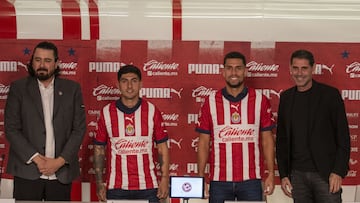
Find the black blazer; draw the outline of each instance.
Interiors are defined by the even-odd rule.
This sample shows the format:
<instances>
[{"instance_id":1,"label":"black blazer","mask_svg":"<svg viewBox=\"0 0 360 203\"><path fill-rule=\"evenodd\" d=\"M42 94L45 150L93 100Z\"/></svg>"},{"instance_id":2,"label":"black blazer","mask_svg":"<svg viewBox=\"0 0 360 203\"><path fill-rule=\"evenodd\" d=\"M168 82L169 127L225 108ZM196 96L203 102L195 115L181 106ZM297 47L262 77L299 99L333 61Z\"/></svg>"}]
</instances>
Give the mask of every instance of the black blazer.
<instances>
[{"instance_id":1,"label":"black blazer","mask_svg":"<svg viewBox=\"0 0 360 203\"><path fill-rule=\"evenodd\" d=\"M309 130L308 139L312 157L321 177L328 183L330 173L335 173L344 178L347 173L350 154L350 142L349 129L343 101L339 92L336 88L319 83L313 80L311 96L311 104L309 110ZM276 155L280 178L290 177L291 169L291 124L293 99L296 91L296 87L292 87L281 94L278 112L276 143Z\"/></svg>"},{"instance_id":2,"label":"black blazer","mask_svg":"<svg viewBox=\"0 0 360 203\"><path fill-rule=\"evenodd\" d=\"M5 134L7 139L10 144L9 157L7 168L7 172L15 176L31 180L40 178L40 174L35 163L27 164L26 162L37 152L44 155L45 151L46 132L45 128L41 97L37 79L33 77L29 77L15 81L11 84L5 108ZM68 162L56 172L57 179L63 183L69 183L79 175L78 151L83 139L86 127L85 117L85 113L80 85L73 81L64 79L56 78L54 82L54 97L53 120L55 143L55 157L61 156Z\"/></svg>"}]
</instances>

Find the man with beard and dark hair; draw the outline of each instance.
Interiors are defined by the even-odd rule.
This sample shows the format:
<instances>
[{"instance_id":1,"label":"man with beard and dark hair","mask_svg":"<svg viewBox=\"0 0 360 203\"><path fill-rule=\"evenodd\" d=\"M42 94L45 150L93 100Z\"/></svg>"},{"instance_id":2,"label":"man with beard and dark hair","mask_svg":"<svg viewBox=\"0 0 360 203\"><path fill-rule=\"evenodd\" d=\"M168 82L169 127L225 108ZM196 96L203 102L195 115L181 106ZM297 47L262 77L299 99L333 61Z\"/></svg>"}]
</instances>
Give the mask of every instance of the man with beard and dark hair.
<instances>
[{"instance_id":1,"label":"man with beard and dark hair","mask_svg":"<svg viewBox=\"0 0 360 203\"><path fill-rule=\"evenodd\" d=\"M50 42L41 42L34 48L32 57L28 67L28 71L30 76L16 81L11 84L5 108L5 132L7 140L10 144L9 157L7 168L7 172L14 176L14 188L13 195L16 200L49 201L59 200L60 201L66 201L70 200L71 183L79 174L79 164L77 155L84 136L86 126L84 107L80 85L74 81L58 78L59 70L58 52L56 46Z\"/></svg>"},{"instance_id":2,"label":"man with beard and dark hair","mask_svg":"<svg viewBox=\"0 0 360 203\"><path fill-rule=\"evenodd\" d=\"M238 52L229 52L224 59L224 66L222 74L225 80L226 84L224 88L209 96L202 105L199 115L199 120L196 126L196 130L199 134L198 153L198 175L204 178L206 164L209 159L210 169L209 178L210 182L209 199L209 203L221 203L226 200L249 201L259 201L263 199L263 195L269 195L273 193L274 187L274 139L272 131L275 127L270 104L268 99L258 91L252 88L245 86L246 71L246 61L244 55ZM264 180L264 191L262 188L261 174L263 173L263 157L265 158L268 171L268 175ZM209 193L206 186L205 194Z\"/></svg>"}]
</instances>

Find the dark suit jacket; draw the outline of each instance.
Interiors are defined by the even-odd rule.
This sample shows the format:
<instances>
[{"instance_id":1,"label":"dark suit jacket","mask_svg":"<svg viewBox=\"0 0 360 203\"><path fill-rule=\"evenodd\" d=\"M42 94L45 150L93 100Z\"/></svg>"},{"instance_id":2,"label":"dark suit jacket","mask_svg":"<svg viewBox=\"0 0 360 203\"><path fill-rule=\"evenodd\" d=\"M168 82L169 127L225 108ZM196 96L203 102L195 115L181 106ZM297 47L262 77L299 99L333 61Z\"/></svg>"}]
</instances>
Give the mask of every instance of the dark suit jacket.
<instances>
[{"instance_id":1,"label":"dark suit jacket","mask_svg":"<svg viewBox=\"0 0 360 203\"><path fill-rule=\"evenodd\" d=\"M40 174L35 163L25 163L37 152L43 155L45 154L45 148L46 132L45 128L41 97L37 79L33 77L28 77L16 81L11 84L5 108L5 134L7 139L10 144L9 157L7 168L7 172L15 176L31 180L40 178ZM86 127L85 118L85 113L80 85L73 81L64 79L56 78L54 82L54 97L53 122L55 142L55 157L61 156L68 162L56 172L57 179L63 183L69 183L79 175L78 151L83 139Z\"/></svg>"},{"instance_id":2,"label":"dark suit jacket","mask_svg":"<svg viewBox=\"0 0 360 203\"><path fill-rule=\"evenodd\" d=\"M348 169L348 165L350 153L350 140L348 124L343 101L337 89L317 82L313 80L311 99L311 104L309 110L309 119L308 117L309 127L308 138L312 157L321 177L328 182L330 173L336 173L342 177L346 176ZM281 94L278 112L278 120L276 140L276 154L278 167L281 178L290 177L291 169L291 130L292 108L294 96L297 87L292 87Z\"/></svg>"}]
</instances>

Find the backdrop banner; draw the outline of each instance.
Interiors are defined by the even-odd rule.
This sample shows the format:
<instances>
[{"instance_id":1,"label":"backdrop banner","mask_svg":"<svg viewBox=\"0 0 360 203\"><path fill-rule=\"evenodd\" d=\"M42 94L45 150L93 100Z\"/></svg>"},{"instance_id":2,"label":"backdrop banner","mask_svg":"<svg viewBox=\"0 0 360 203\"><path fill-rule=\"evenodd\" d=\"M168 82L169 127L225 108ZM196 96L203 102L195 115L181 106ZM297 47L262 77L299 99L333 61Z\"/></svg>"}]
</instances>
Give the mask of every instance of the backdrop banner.
<instances>
[{"instance_id":1,"label":"backdrop banner","mask_svg":"<svg viewBox=\"0 0 360 203\"><path fill-rule=\"evenodd\" d=\"M92 139L96 132L96 124L101 108L108 103L119 98L119 91L117 87L117 72L120 67L126 64L133 64L141 69L143 76L143 87L140 92L142 97L152 102L161 110L165 125L168 130L170 138L168 142L171 157L170 166L170 175L176 176L183 175L196 175L197 169L196 158L198 135L194 130L200 107L206 96L226 85L221 74L223 67L223 56L230 51L238 51L243 53L247 59L248 78L246 80L246 85L257 89L270 99L273 112L276 119L279 100L281 92L294 85L289 73L289 62L291 53L298 49L307 49L314 53L316 64L314 74L315 80L337 87L345 103L351 138L351 158L349 164L350 170L343 183L347 185L360 185L360 179L357 173L359 169L358 136L360 132L359 128L360 84L360 43L322 43L288 42L242 42L220 41L140 41L100 40L65 40L50 40L58 46L61 72L61 77L72 79L81 83L86 108L87 124L87 131L79 153L79 158L81 165L81 176L73 183L73 200L82 200L81 191L88 190L91 201L97 201L93 164L93 146ZM6 140L4 130L4 109L11 82L28 75L26 65L29 61L34 47L41 40L0 40L0 97L0 167L2 178L13 179L5 170L9 145ZM276 183L280 182L278 177Z\"/></svg>"}]
</instances>

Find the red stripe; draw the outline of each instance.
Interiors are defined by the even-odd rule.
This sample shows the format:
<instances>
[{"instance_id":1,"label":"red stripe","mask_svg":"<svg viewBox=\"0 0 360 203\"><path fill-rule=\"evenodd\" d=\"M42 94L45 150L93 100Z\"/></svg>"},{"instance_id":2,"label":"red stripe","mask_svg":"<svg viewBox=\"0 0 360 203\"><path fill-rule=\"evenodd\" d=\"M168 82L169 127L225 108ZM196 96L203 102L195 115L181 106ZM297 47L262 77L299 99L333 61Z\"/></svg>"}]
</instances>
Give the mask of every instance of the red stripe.
<instances>
[{"instance_id":1,"label":"red stripe","mask_svg":"<svg viewBox=\"0 0 360 203\"><path fill-rule=\"evenodd\" d=\"M98 201L97 193L96 190L97 192L97 187L95 182L90 182L90 200L91 202L96 201Z\"/></svg>"},{"instance_id":2,"label":"red stripe","mask_svg":"<svg viewBox=\"0 0 360 203\"><path fill-rule=\"evenodd\" d=\"M73 183L72 181L71 196L71 201L81 201L82 199L82 186L80 181L74 181Z\"/></svg>"},{"instance_id":3,"label":"red stripe","mask_svg":"<svg viewBox=\"0 0 360 203\"><path fill-rule=\"evenodd\" d=\"M223 125L224 123L224 115L225 117L224 112L223 101L223 97L221 91L218 91L216 95L215 96L215 100L217 117L217 121L218 125Z\"/></svg>"},{"instance_id":4,"label":"red stripe","mask_svg":"<svg viewBox=\"0 0 360 203\"><path fill-rule=\"evenodd\" d=\"M172 0L173 10L173 40L182 40L182 9L181 0Z\"/></svg>"},{"instance_id":5,"label":"red stripe","mask_svg":"<svg viewBox=\"0 0 360 203\"><path fill-rule=\"evenodd\" d=\"M16 14L15 9L13 4L8 2L7 0L0 0L0 38L7 39L16 39L17 37L16 17Z\"/></svg>"},{"instance_id":6,"label":"red stripe","mask_svg":"<svg viewBox=\"0 0 360 203\"><path fill-rule=\"evenodd\" d=\"M91 40L95 39L99 39L99 18L98 7L94 0L89 0L89 6L88 4L89 9L90 21L90 38Z\"/></svg>"},{"instance_id":7,"label":"red stripe","mask_svg":"<svg viewBox=\"0 0 360 203\"><path fill-rule=\"evenodd\" d=\"M257 108L255 107L256 101L255 103L256 97L255 90L253 89L247 89L249 90L248 95L248 107L247 114L248 120L248 124L255 124L255 112L259 110L254 108Z\"/></svg>"},{"instance_id":8,"label":"red stripe","mask_svg":"<svg viewBox=\"0 0 360 203\"><path fill-rule=\"evenodd\" d=\"M237 156L232 156L233 160L232 163L233 181L239 181L243 180L243 147L243 143L233 143L232 146L232 151L231 153ZM244 144L246 144L245 142Z\"/></svg>"},{"instance_id":9,"label":"red stripe","mask_svg":"<svg viewBox=\"0 0 360 203\"><path fill-rule=\"evenodd\" d=\"M79 5L76 0L62 0L61 7L62 7L62 11L63 31L63 39L81 39L81 20L80 9Z\"/></svg>"},{"instance_id":10,"label":"red stripe","mask_svg":"<svg viewBox=\"0 0 360 203\"><path fill-rule=\"evenodd\" d=\"M220 143L219 146L219 180L222 181L226 181L227 164L226 153L231 153L226 151L226 143ZM225 166L226 167L221 167L221 166Z\"/></svg>"}]
</instances>

